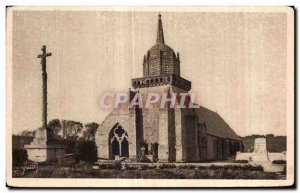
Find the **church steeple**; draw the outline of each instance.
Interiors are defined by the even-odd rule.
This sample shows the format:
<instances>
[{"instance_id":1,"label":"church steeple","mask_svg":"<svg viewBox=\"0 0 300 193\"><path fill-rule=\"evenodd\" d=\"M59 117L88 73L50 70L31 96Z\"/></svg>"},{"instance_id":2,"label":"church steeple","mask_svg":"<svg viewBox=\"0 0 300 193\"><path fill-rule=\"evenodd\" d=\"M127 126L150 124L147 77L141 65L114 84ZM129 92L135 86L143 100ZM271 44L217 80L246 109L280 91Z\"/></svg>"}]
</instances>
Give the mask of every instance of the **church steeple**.
<instances>
[{"instance_id":1,"label":"church steeple","mask_svg":"<svg viewBox=\"0 0 300 193\"><path fill-rule=\"evenodd\" d=\"M191 82L180 77L180 65L179 52L177 56L172 48L165 44L164 39L163 29L161 17L161 13L158 16L158 24L157 31L156 44L149 49L147 53L144 57L143 64L143 78L138 78L132 79L132 84L133 88L139 88L159 86L169 84L177 87L187 91L191 89Z\"/></svg>"},{"instance_id":2,"label":"church steeple","mask_svg":"<svg viewBox=\"0 0 300 193\"><path fill-rule=\"evenodd\" d=\"M159 12L158 18L158 22L157 35L156 44L162 43L163 45L164 43L164 38L163 29L161 17L161 15Z\"/></svg>"}]
</instances>

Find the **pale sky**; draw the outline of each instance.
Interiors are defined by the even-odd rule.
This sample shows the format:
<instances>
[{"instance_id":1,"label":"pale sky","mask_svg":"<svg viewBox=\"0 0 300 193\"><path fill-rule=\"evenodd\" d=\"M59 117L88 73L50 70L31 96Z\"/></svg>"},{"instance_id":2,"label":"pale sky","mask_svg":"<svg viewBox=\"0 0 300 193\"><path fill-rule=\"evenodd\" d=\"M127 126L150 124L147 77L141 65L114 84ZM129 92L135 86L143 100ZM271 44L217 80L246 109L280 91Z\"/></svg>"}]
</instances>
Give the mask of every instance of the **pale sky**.
<instances>
[{"instance_id":1,"label":"pale sky","mask_svg":"<svg viewBox=\"0 0 300 193\"><path fill-rule=\"evenodd\" d=\"M79 121L83 123L94 122L101 123L109 112L101 110L98 103L101 94L107 91L128 91L132 78L142 77L142 69L143 55L155 44L157 25L157 11L144 12L140 11L129 12L95 11L13 11L13 80L12 96L13 102L13 133L17 133L23 130L34 130L42 125L42 90L41 65L37 55L41 53L40 48L45 44L52 56L47 59L48 85L48 121L55 118ZM287 18L285 13L270 12L266 13L190 12L175 12L161 11L165 40L166 44L173 48L175 52L179 52L181 61L181 76L193 82L191 92L196 93L200 105L218 112L229 125L241 136L252 134L265 134L286 135L286 120L287 58Z\"/></svg>"}]
</instances>

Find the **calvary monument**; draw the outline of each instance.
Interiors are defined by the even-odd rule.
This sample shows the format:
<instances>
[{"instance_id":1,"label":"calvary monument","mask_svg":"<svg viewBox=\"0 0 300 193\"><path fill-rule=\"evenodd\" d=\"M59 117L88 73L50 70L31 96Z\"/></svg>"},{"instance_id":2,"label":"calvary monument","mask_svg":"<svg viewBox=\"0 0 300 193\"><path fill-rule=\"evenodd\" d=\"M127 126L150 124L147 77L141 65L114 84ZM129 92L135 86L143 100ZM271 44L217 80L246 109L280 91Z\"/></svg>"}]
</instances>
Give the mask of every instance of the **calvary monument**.
<instances>
[{"instance_id":1,"label":"calvary monument","mask_svg":"<svg viewBox=\"0 0 300 193\"><path fill-rule=\"evenodd\" d=\"M35 136L33 140L30 145L25 145L25 149L27 150L28 154L28 159L36 162L57 161L61 158L65 156L65 147L61 144L59 140L56 139L51 129L47 128L47 81L46 62L46 58L52 55L51 53L47 53L45 44L41 49L43 53L37 56L41 59L42 71L42 123L42 127L37 129L35 133Z\"/></svg>"}]
</instances>

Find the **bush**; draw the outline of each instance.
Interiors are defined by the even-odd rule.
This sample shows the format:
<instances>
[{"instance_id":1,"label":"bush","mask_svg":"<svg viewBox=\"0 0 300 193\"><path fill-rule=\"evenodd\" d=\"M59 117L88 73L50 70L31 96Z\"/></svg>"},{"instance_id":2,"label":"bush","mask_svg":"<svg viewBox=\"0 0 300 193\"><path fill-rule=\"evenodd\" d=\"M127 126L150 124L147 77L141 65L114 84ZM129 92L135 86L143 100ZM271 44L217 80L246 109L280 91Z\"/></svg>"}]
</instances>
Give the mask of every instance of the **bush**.
<instances>
[{"instance_id":1,"label":"bush","mask_svg":"<svg viewBox=\"0 0 300 193\"><path fill-rule=\"evenodd\" d=\"M163 165L159 165L158 168L159 169L169 169L176 168L176 165L174 164L161 164Z\"/></svg>"},{"instance_id":2,"label":"bush","mask_svg":"<svg viewBox=\"0 0 300 193\"><path fill-rule=\"evenodd\" d=\"M122 169L122 165L121 162L116 160L117 161L113 161L109 163L101 163L98 165L100 169L104 169L115 170L120 170ZM126 168L127 166L129 169L129 166L125 165L124 167Z\"/></svg>"},{"instance_id":3,"label":"bush","mask_svg":"<svg viewBox=\"0 0 300 193\"><path fill-rule=\"evenodd\" d=\"M117 170L121 170L122 166L121 162L119 161L114 161L113 164L114 169Z\"/></svg>"},{"instance_id":4,"label":"bush","mask_svg":"<svg viewBox=\"0 0 300 193\"><path fill-rule=\"evenodd\" d=\"M100 169L114 169L114 165L111 163L102 163L104 164L100 164L98 165Z\"/></svg>"},{"instance_id":5,"label":"bush","mask_svg":"<svg viewBox=\"0 0 300 193\"><path fill-rule=\"evenodd\" d=\"M274 164L286 164L286 161L284 160L275 160L271 162Z\"/></svg>"},{"instance_id":6,"label":"bush","mask_svg":"<svg viewBox=\"0 0 300 193\"><path fill-rule=\"evenodd\" d=\"M194 169L197 168L193 165L180 165L179 164L178 169Z\"/></svg>"},{"instance_id":7,"label":"bush","mask_svg":"<svg viewBox=\"0 0 300 193\"><path fill-rule=\"evenodd\" d=\"M26 149L14 149L13 152L13 166L18 166L23 164L28 160L28 156L27 151Z\"/></svg>"},{"instance_id":8,"label":"bush","mask_svg":"<svg viewBox=\"0 0 300 193\"><path fill-rule=\"evenodd\" d=\"M74 153L74 149L76 144L78 141L74 140L64 140L64 143L66 147L66 153L69 154L73 154Z\"/></svg>"},{"instance_id":9,"label":"bush","mask_svg":"<svg viewBox=\"0 0 300 193\"><path fill-rule=\"evenodd\" d=\"M94 141L86 141L80 140L82 141L77 141L74 148L74 156L77 161L82 161L91 163L97 161L97 149L96 145Z\"/></svg>"},{"instance_id":10,"label":"bush","mask_svg":"<svg viewBox=\"0 0 300 193\"><path fill-rule=\"evenodd\" d=\"M235 163L248 163L248 160L237 160L235 161L233 162Z\"/></svg>"},{"instance_id":11,"label":"bush","mask_svg":"<svg viewBox=\"0 0 300 193\"><path fill-rule=\"evenodd\" d=\"M261 171L261 172L263 171L263 167L261 166L244 165L227 165L221 166L215 165L211 165L207 168L211 170L240 170L247 171L245 170L250 171Z\"/></svg>"}]
</instances>

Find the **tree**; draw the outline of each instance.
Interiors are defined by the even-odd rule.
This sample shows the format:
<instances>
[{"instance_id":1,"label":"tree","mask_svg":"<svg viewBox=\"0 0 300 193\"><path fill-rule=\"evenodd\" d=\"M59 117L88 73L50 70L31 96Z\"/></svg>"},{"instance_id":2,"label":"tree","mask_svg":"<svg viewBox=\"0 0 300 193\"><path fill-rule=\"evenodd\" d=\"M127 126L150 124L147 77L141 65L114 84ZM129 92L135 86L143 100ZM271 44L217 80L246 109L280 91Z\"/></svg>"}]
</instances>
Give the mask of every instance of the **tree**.
<instances>
[{"instance_id":1,"label":"tree","mask_svg":"<svg viewBox=\"0 0 300 193\"><path fill-rule=\"evenodd\" d=\"M35 136L35 130L33 131L27 130L25 130L21 132L20 135L20 136L33 137Z\"/></svg>"},{"instance_id":2,"label":"tree","mask_svg":"<svg viewBox=\"0 0 300 193\"><path fill-rule=\"evenodd\" d=\"M90 141L80 140L76 142L74 149L74 156L77 161L83 161L91 163L97 161L97 149L96 144L94 141Z\"/></svg>"},{"instance_id":3,"label":"tree","mask_svg":"<svg viewBox=\"0 0 300 193\"><path fill-rule=\"evenodd\" d=\"M49 120L48 127L50 129L51 129L54 135L57 136L60 132L62 128L62 125L59 119L54 119L50 121Z\"/></svg>"},{"instance_id":4,"label":"tree","mask_svg":"<svg viewBox=\"0 0 300 193\"><path fill-rule=\"evenodd\" d=\"M83 134L82 136L83 140L94 141L95 139L95 135L97 130L99 126L99 124L94 122L90 123L85 124L85 131L84 129Z\"/></svg>"},{"instance_id":5,"label":"tree","mask_svg":"<svg viewBox=\"0 0 300 193\"><path fill-rule=\"evenodd\" d=\"M76 140L81 137L81 133L83 129L83 124L79 122L68 120L62 120L62 135L64 139L75 140Z\"/></svg>"},{"instance_id":6,"label":"tree","mask_svg":"<svg viewBox=\"0 0 300 193\"><path fill-rule=\"evenodd\" d=\"M274 134L268 134L267 133L266 138L274 138L275 137Z\"/></svg>"}]
</instances>

